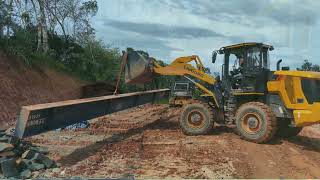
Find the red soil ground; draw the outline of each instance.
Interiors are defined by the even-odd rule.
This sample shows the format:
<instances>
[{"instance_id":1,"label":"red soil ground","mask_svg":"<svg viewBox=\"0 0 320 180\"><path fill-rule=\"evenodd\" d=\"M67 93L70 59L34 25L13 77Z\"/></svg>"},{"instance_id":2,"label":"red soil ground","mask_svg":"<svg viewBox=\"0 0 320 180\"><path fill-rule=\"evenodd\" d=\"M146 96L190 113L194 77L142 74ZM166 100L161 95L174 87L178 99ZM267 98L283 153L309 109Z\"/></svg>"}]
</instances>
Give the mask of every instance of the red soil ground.
<instances>
[{"instance_id":1,"label":"red soil ground","mask_svg":"<svg viewBox=\"0 0 320 180\"><path fill-rule=\"evenodd\" d=\"M83 82L63 73L54 71L44 67L28 67L20 61L14 58L9 57L0 52L0 129L4 129L14 125L15 124L20 107L24 105L29 105L63 100L80 98L81 93L81 86L85 83Z\"/></svg>"}]
</instances>

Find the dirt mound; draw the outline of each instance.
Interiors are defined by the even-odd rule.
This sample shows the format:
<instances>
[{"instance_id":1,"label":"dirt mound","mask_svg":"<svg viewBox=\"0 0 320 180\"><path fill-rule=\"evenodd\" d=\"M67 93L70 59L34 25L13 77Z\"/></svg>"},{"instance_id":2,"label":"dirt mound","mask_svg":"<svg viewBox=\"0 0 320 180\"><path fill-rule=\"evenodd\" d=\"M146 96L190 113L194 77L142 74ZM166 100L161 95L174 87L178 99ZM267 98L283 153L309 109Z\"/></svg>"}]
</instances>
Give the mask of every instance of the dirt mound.
<instances>
[{"instance_id":1,"label":"dirt mound","mask_svg":"<svg viewBox=\"0 0 320 180\"><path fill-rule=\"evenodd\" d=\"M10 58L2 53L0 51L0 129L8 128L14 124L21 106L42 103L71 99L75 99L81 97L81 86L85 83L61 72L57 72L44 67L28 67L18 60L14 58Z\"/></svg>"}]
</instances>

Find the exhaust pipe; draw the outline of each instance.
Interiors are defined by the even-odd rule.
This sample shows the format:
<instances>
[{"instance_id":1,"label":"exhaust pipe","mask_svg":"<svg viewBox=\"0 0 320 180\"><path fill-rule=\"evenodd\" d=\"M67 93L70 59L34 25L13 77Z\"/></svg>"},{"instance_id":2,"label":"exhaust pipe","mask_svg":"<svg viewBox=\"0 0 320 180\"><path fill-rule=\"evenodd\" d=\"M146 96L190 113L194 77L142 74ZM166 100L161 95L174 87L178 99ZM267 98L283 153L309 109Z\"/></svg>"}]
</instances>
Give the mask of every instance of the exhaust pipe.
<instances>
[{"instance_id":1,"label":"exhaust pipe","mask_svg":"<svg viewBox=\"0 0 320 180\"><path fill-rule=\"evenodd\" d=\"M280 59L279 61L278 59L277 66L277 71L281 70L280 69L280 65L282 61L282 59Z\"/></svg>"}]
</instances>

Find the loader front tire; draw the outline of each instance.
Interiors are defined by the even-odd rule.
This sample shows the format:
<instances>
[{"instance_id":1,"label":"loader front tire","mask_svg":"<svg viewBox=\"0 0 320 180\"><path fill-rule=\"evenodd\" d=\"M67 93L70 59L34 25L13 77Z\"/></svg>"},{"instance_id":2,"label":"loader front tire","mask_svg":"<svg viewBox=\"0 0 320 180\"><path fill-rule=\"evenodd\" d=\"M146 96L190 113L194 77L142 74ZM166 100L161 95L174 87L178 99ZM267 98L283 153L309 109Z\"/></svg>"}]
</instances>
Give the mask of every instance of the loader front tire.
<instances>
[{"instance_id":1,"label":"loader front tire","mask_svg":"<svg viewBox=\"0 0 320 180\"><path fill-rule=\"evenodd\" d=\"M277 131L277 119L270 107L263 103L257 102L250 102L240 106L236 113L236 124L237 130L239 134L243 139L257 143L265 143L272 139Z\"/></svg>"},{"instance_id":2,"label":"loader front tire","mask_svg":"<svg viewBox=\"0 0 320 180\"><path fill-rule=\"evenodd\" d=\"M180 125L183 132L187 135L201 135L208 134L213 127L213 111L211 107L207 104L202 102L196 102L194 103L185 105L180 116Z\"/></svg>"}]
</instances>

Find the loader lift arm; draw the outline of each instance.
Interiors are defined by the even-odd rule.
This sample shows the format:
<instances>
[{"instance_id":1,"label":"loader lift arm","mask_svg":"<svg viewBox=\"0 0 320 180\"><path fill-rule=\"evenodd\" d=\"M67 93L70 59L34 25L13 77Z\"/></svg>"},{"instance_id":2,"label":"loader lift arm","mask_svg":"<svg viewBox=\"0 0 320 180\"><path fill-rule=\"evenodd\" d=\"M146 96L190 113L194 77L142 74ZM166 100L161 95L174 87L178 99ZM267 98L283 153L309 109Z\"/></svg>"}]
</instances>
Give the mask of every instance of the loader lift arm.
<instances>
[{"instance_id":1,"label":"loader lift arm","mask_svg":"<svg viewBox=\"0 0 320 180\"><path fill-rule=\"evenodd\" d=\"M155 59L151 58L154 65L154 67L153 71L158 74L163 75L173 75L182 76L189 75L198 79L211 85L214 85L216 82L215 78L214 78L206 73L202 62L198 56L194 55L192 56L180 57L174 60L172 63L167 66L162 66L157 63ZM188 63L195 61L196 67Z\"/></svg>"},{"instance_id":2,"label":"loader lift arm","mask_svg":"<svg viewBox=\"0 0 320 180\"><path fill-rule=\"evenodd\" d=\"M205 72L205 68L201 60L198 56L194 55L190 56L180 57L176 59L170 64L166 66L161 66L154 58L148 57L142 57L143 55L136 51L127 51L122 57L137 57L143 60L131 59L125 61L129 63L129 67L131 62L141 62L141 67L146 62L152 65L147 67L152 69L150 70L156 74L170 76L180 76L184 77L193 83L205 94L201 96L212 97L213 102L219 109L219 104L216 97L215 93L211 90L210 90L202 84L190 78L191 77L195 78L201 82L206 83L211 86L214 86L216 83L216 79ZM138 53L137 56L128 55L128 53ZM195 62L195 67L190 63ZM140 73L140 77L142 76ZM144 71L147 72L149 71Z\"/></svg>"}]
</instances>

